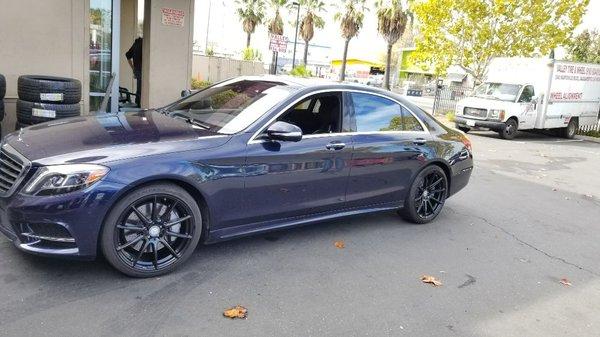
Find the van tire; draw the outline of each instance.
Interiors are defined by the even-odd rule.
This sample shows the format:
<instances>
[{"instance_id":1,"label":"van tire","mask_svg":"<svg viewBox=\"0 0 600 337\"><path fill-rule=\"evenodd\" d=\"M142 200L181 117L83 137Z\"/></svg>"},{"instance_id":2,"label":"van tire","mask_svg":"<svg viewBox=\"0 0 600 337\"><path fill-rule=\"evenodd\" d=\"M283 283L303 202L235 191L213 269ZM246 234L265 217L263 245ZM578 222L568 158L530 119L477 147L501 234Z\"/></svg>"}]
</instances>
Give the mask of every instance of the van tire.
<instances>
[{"instance_id":1,"label":"van tire","mask_svg":"<svg viewBox=\"0 0 600 337\"><path fill-rule=\"evenodd\" d=\"M516 137L518 128L518 124L516 120L512 118L511 118L506 121L505 126L506 127L502 130L498 131L500 138L508 140L514 139Z\"/></svg>"},{"instance_id":2,"label":"van tire","mask_svg":"<svg viewBox=\"0 0 600 337\"><path fill-rule=\"evenodd\" d=\"M36 124L51 121L58 119L79 116L80 114L80 107L79 103L71 104L57 104L45 103L31 102L19 99L17 102L16 115L19 122L26 124ZM33 109L51 110L55 111L56 117L54 118L41 117L33 115Z\"/></svg>"},{"instance_id":3,"label":"van tire","mask_svg":"<svg viewBox=\"0 0 600 337\"><path fill-rule=\"evenodd\" d=\"M457 129L465 133L465 134L469 132L470 130L471 132L471 129L467 127L457 126Z\"/></svg>"},{"instance_id":4,"label":"van tire","mask_svg":"<svg viewBox=\"0 0 600 337\"><path fill-rule=\"evenodd\" d=\"M82 86L79 80L67 78L50 76L26 75L18 77L18 93L19 99L31 102L39 102L54 103L73 104L81 102L81 94ZM49 101L41 99L41 95L46 93L64 94L61 101Z\"/></svg>"},{"instance_id":5,"label":"van tire","mask_svg":"<svg viewBox=\"0 0 600 337\"><path fill-rule=\"evenodd\" d=\"M4 76L5 75L0 74L0 101L2 101L4 99L6 91L6 80Z\"/></svg>"},{"instance_id":6,"label":"van tire","mask_svg":"<svg viewBox=\"0 0 600 337\"><path fill-rule=\"evenodd\" d=\"M568 139L573 139L575 136L577 132L578 126L578 120L575 118L571 118L567 127L563 128L560 129L559 134L562 137Z\"/></svg>"}]
</instances>

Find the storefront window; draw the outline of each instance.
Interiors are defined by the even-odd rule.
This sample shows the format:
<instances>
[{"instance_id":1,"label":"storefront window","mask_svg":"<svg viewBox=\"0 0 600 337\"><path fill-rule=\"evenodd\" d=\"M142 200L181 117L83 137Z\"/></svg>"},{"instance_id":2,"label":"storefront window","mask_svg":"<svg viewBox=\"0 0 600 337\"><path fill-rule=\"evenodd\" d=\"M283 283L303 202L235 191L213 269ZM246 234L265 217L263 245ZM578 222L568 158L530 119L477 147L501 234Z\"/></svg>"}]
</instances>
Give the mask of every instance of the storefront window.
<instances>
[{"instance_id":1,"label":"storefront window","mask_svg":"<svg viewBox=\"0 0 600 337\"><path fill-rule=\"evenodd\" d=\"M112 0L90 0L90 44L89 48L90 52L90 111L95 111L99 108L110 81L112 70Z\"/></svg>"}]
</instances>

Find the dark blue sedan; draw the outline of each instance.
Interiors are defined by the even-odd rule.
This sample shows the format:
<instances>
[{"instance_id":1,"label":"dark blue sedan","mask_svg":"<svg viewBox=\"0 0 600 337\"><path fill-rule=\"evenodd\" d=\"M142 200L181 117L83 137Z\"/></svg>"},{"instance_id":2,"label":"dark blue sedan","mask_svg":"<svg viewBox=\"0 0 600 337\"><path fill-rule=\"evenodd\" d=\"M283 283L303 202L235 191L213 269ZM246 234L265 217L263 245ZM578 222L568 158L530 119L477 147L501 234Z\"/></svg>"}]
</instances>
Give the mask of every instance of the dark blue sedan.
<instances>
[{"instance_id":1,"label":"dark blue sedan","mask_svg":"<svg viewBox=\"0 0 600 337\"><path fill-rule=\"evenodd\" d=\"M395 209L408 221L421 224L432 221L440 213L446 199L468 184L473 164L470 142L462 133L448 128L400 96L371 87L276 77L243 77L219 83L161 109L66 119L25 128L4 137L0 154L0 230L21 250L40 255L93 259L100 251L114 267L129 276L148 277L169 272L188 259L199 242L209 243L346 216Z\"/></svg>"}]
</instances>

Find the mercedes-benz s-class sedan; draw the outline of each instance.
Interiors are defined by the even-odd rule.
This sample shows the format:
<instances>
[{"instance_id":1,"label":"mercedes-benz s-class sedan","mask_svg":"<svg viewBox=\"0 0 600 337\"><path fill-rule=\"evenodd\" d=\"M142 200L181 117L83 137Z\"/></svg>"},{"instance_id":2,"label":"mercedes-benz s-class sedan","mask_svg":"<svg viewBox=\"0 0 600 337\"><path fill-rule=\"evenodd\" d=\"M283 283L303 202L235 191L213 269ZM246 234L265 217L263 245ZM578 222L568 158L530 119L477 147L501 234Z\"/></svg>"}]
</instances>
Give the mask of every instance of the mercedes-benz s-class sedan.
<instances>
[{"instance_id":1,"label":"mercedes-benz s-class sedan","mask_svg":"<svg viewBox=\"0 0 600 337\"><path fill-rule=\"evenodd\" d=\"M473 164L470 142L461 132L449 129L400 96L372 87L274 77L244 77L221 82L161 109L119 114L108 114L59 120L26 128L7 135L3 140L0 155L0 230L22 251L43 255L90 259L101 253L112 266L129 276L148 277L170 272L189 258L198 243L209 243L356 214L397 209L404 219L419 224L430 222L440 213L446 199L468 184Z\"/></svg>"}]
</instances>

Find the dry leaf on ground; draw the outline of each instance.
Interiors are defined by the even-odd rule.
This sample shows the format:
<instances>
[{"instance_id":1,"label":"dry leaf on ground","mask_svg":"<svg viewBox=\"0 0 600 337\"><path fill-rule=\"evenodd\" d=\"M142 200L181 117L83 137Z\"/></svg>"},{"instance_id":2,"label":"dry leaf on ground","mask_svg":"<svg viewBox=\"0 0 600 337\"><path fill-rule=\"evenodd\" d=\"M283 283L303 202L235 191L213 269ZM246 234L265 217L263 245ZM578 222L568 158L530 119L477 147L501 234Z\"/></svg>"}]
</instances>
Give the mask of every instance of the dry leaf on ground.
<instances>
[{"instance_id":1,"label":"dry leaf on ground","mask_svg":"<svg viewBox=\"0 0 600 337\"><path fill-rule=\"evenodd\" d=\"M245 319L247 316L247 309L239 305L235 306L235 307L225 310L223 313L224 316L232 319L239 318Z\"/></svg>"},{"instance_id":2,"label":"dry leaf on ground","mask_svg":"<svg viewBox=\"0 0 600 337\"><path fill-rule=\"evenodd\" d=\"M442 282L438 280L434 277L429 275L424 275L421 277L421 281L424 283L428 283L433 285L434 286L441 286L442 284Z\"/></svg>"},{"instance_id":3,"label":"dry leaf on ground","mask_svg":"<svg viewBox=\"0 0 600 337\"><path fill-rule=\"evenodd\" d=\"M568 279L564 278L561 278L559 282L564 285L567 286L572 286L572 284Z\"/></svg>"},{"instance_id":4,"label":"dry leaf on ground","mask_svg":"<svg viewBox=\"0 0 600 337\"><path fill-rule=\"evenodd\" d=\"M345 244L344 241L335 241L334 244L336 248L341 249L345 248Z\"/></svg>"}]
</instances>

